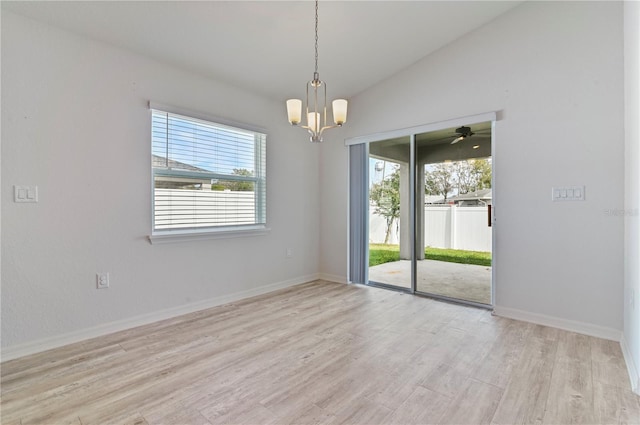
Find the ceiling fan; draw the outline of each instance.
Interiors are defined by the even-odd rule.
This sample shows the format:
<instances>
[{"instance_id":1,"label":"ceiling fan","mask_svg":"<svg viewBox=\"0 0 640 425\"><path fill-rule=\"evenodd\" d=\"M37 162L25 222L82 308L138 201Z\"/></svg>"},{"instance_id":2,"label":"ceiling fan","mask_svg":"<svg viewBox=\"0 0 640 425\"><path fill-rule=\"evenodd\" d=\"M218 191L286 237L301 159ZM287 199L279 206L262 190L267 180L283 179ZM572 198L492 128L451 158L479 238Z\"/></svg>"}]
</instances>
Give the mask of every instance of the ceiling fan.
<instances>
[{"instance_id":1,"label":"ceiling fan","mask_svg":"<svg viewBox=\"0 0 640 425\"><path fill-rule=\"evenodd\" d=\"M491 127L484 124L477 125L473 125L474 131L471 126L463 126L456 128L452 128L440 130L429 133L424 133L420 135L419 141L428 143L429 145L446 144L456 144L465 139L472 136L476 145L484 141L491 141Z\"/></svg>"},{"instance_id":2,"label":"ceiling fan","mask_svg":"<svg viewBox=\"0 0 640 425\"><path fill-rule=\"evenodd\" d=\"M455 131L458 136L451 142L451 144L455 144L465 139L465 138L473 136L475 133L472 132L470 127L464 126L458 127Z\"/></svg>"}]
</instances>

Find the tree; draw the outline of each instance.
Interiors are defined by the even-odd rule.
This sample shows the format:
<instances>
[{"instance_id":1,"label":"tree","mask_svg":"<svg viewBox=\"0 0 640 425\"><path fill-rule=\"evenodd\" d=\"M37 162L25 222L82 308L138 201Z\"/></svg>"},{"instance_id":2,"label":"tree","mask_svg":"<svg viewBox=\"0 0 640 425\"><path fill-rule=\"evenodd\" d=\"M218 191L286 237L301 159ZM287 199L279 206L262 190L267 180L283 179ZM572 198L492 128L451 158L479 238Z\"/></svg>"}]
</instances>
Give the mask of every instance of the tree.
<instances>
[{"instance_id":1,"label":"tree","mask_svg":"<svg viewBox=\"0 0 640 425\"><path fill-rule=\"evenodd\" d=\"M477 179L477 186L476 190L479 190L491 188L492 176L492 165L490 159L484 159L480 160L475 160L473 163L473 169Z\"/></svg>"},{"instance_id":2,"label":"tree","mask_svg":"<svg viewBox=\"0 0 640 425\"><path fill-rule=\"evenodd\" d=\"M226 180L219 180L212 184L212 190L217 190L221 191L225 190L236 191L254 191L254 182L250 181ZM249 170L245 169L233 169L233 175L250 177L253 176L253 172Z\"/></svg>"},{"instance_id":3,"label":"tree","mask_svg":"<svg viewBox=\"0 0 640 425\"><path fill-rule=\"evenodd\" d=\"M400 211L400 177L399 170L395 170L392 174L380 182L373 185L370 191L370 199L375 205L374 213L379 215L385 218L386 226L386 233L384 243L388 244L393 222L399 217Z\"/></svg>"},{"instance_id":4,"label":"tree","mask_svg":"<svg viewBox=\"0 0 640 425\"><path fill-rule=\"evenodd\" d=\"M436 195L443 196L444 200L448 198L449 194L455 193L457 195L473 192L484 189L491 188L491 173L492 171L490 159L470 159L468 160L436 164L431 166L431 170L425 172L425 193L428 195Z\"/></svg>"},{"instance_id":5,"label":"tree","mask_svg":"<svg viewBox=\"0 0 640 425\"><path fill-rule=\"evenodd\" d=\"M449 194L454 189L454 182L452 178L453 170L451 163L440 163L434 165L432 171L425 171L425 193L428 195L438 195L443 196L445 202Z\"/></svg>"}]
</instances>

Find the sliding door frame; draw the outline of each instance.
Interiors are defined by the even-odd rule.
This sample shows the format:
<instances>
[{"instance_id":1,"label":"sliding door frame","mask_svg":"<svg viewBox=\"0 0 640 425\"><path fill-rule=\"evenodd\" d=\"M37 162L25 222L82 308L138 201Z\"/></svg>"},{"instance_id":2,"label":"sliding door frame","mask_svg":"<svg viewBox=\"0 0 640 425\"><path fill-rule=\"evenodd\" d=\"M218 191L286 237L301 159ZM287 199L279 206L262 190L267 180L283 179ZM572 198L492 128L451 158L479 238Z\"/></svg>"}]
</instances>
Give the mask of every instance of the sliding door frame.
<instances>
[{"instance_id":1,"label":"sliding door frame","mask_svg":"<svg viewBox=\"0 0 640 425\"><path fill-rule=\"evenodd\" d=\"M495 155L495 124L498 119L498 113L494 111L480 114L462 117L401 129L393 130L349 138L345 140L345 146L364 144L366 158L369 158L369 144L378 141L404 137L410 137L410 165L409 169L410 181L410 234L413 239L411 245L411 283L410 290L406 291L414 294L432 296L417 291L417 270L416 251L417 239L415 234L416 226L416 198L417 176L415 164L416 158L416 152L415 145L416 135L464 125L474 124L491 121L491 135L492 139L491 154L493 159ZM352 257L354 253L352 248L357 242L350 239L353 237L352 226L358 225L365 229L365 234L367 238L364 242L368 245L369 222L368 209L364 217L359 217L365 223L353 223L351 215L352 189L350 180L348 187L348 237L347 282L352 283L358 283L369 284L368 267L368 261L369 253L367 247L366 251L364 269L364 282L352 282L351 278L353 270ZM492 223L493 229L492 248L491 297L491 303L495 304L496 271L495 264L496 238L495 233L495 207L492 211ZM365 204L368 200L368 165L361 171L367 183ZM488 307L485 305L459 300L454 301L486 308ZM495 173L492 169L492 187L495 187ZM454 300L445 297L435 297L450 301ZM390 289L400 289L390 285ZM495 206L495 194L492 201ZM351 167L351 157L348 163ZM387 287L387 285L375 285L378 286ZM351 176L351 168L348 175Z\"/></svg>"}]
</instances>

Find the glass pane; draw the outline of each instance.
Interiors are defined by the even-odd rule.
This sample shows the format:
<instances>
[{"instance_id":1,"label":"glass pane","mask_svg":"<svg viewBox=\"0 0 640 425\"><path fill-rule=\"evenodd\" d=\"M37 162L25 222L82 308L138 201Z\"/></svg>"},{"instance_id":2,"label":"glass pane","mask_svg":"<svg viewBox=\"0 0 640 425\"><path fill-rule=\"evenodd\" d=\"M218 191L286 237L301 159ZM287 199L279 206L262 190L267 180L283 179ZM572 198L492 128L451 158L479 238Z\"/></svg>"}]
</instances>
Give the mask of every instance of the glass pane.
<instances>
[{"instance_id":1,"label":"glass pane","mask_svg":"<svg viewBox=\"0 0 640 425\"><path fill-rule=\"evenodd\" d=\"M223 174L233 174L237 170L254 170L257 152L260 148L256 138L262 136L253 132L236 129L196 119L158 111L153 111L152 120L152 150L155 167L163 167L167 168Z\"/></svg>"},{"instance_id":2,"label":"glass pane","mask_svg":"<svg viewBox=\"0 0 640 425\"><path fill-rule=\"evenodd\" d=\"M407 289L411 289L411 246L413 238L410 232L410 139L406 138L375 142L369 145L370 154L369 163L369 282Z\"/></svg>"},{"instance_id":3,"label":"glass pane","mask_svg":"<svg viewBox=\"0 0 640 425\"><path fill-rule=\"evenodd\" d=\"M417 238L416 291L424 293L483 304L491 304L491 268L492 230L488 222L488 209L492 202L491 122L470 126L472 134L453 143L460 136L455 128L416 136L416 170L418 184L416 198L416 232Z\"/></svg>"}]
</instances>

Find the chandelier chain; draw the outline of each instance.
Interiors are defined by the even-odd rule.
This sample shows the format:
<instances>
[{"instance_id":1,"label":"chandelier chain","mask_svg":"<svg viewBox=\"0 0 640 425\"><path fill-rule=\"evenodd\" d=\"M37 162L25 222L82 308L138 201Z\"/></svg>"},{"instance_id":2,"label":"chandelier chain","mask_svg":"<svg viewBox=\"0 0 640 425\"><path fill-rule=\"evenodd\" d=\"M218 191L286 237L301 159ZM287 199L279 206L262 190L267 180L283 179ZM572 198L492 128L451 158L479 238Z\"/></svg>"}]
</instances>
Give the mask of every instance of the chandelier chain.
<instances>
[{"instance_id":1,"label":"chandelier chain","mask_svg":"<svg viewBox=\"0 0 640 425\"><path fill-rule=\"evenodd\" d=\"M316 0L315 5L315 75L317 79L318 71L318 0Z\"/></svg>"}]
</instances>

